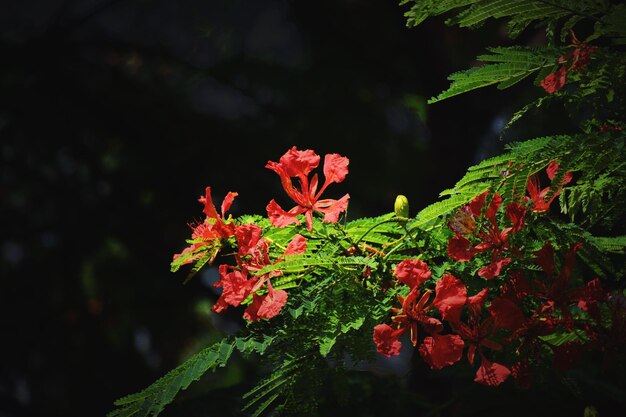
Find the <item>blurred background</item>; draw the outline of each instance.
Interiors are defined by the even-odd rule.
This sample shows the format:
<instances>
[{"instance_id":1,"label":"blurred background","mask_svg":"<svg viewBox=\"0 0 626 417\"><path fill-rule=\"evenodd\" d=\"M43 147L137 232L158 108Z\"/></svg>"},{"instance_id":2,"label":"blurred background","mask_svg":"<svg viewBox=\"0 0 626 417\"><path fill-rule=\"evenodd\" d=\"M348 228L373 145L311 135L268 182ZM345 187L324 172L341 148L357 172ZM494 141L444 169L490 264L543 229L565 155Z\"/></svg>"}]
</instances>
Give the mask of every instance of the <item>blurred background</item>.
<instances>
[{"instance_id":1,"label":"blurred background","mask_svg":"<svg viewBox=\"0 0 626 417\"><path fill-rule=\"evenodd\" d=\"M209 184L218 203L228 191L240 192L231 214L262 213L271 197L286 203L277 175L263 167L268 160L277 160L291 146L350 157L350 173L345 182L329 189L329 198L351 193L349 217L373 216L391 211L396 194L408 195L413 213L436 199L438 192L453 185L470 165L502 149L499 131L518 104L510 99L526 100L539 91L525 83L506 94L490 88L427 107L425 100L448 87L447 74L469 67L486 46L507 44L501 21L476 32L445 27L442 19L434 19L415 29L406 29L402 9L393 1L355 0L286 1L282 0L27 0L0 4L0 320L1 326L0 417L105 415L116 398L143 388L191 354L241 325L234 316L215 318L208 311L217 294L211 289L212 270L183 286L185 273L169 273L170 257L182 249L190 232L189 223L203 218L198 198ZM205 378L186 396L192 399L210 385L221 402L210 415L236 415L238 394L256 381L254 364L236 358L226 372ZM509 138L543 127L538 123L525 132L510 132ZM542 42L531 32L521 42Z\"/></svg>"}]
</instances>

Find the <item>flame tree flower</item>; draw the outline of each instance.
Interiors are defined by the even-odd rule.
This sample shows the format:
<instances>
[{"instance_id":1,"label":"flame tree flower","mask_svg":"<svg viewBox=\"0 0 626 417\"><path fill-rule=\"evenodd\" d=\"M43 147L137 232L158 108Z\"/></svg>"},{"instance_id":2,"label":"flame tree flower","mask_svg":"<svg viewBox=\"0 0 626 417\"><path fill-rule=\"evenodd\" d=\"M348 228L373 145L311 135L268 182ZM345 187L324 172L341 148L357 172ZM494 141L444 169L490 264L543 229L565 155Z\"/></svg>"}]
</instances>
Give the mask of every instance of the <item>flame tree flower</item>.
<instances>
[{"instance_id":1,"label":"flame tree flower","mask_svg":"<svg viewBox=\"0 0 626 417\"><path fill-rule=\"evenodd\" d=\"M222 294L212 308L214 312L220 313L230 306L238 306L252 294L253 300L244 313L244 318L250 321L258 321L262 318L269 319L277 315L286 303L288 296L286 291L273 289L270 279L281 275L281 271L273 271L259 275L253 275L264 268L273 264L269 256L269 241L262 237L262 229L258 226L251 223L237 227L235 234L239 250L235 256L238 266L221 265L219 269L221 279L213 285L217 287L222 287ZM300 235L295 235L283 254L277 261L281 261L284 256L304 253L306 249L306 239ZM263 288L267 288L267 293L263 295L258 294Z\"/></svg>"},{"instance_id":2,"label":"flame tree flower","mask_svg":"<svg viewBox=\"0 0 626 417\"><path fill-rule=\"evenodd\" d=\"M230 208L234 200L238 193L234 192L229 192L224 199L221 206L221 216L217 211L211 197L211 187L207 186L205 190L205 196L202 196L197 200L204 205L203 211L206 216L204 221L192 226L192 239L187 242L192 243L180 253L173 256L172 268L174 270L183 265L191 263L196 260L204 257L207 251L211 251L209 258L208 263L212 263L215 259L221 247L221 240L229 238L235 234L235 226L230 219L225 220L225 214Z\"/></svg>"},{"instance_id":3,"label":"flame tree flower","mask_svg":"<svg viewBox=\"0 0 626 417\"><path fill-rule=\"evenodd\" d=\"M562 181L554 192L550 194L550 186L546 187L542 189L537 174L533 175L528 179L527 188L528 193L533 204L532 203L531 211L539 213L543 213L548 211L552 202L561 192L563 186L571 182L573 175L569 171L564 174ZM549 179L553 181L559 169L559 165L556 161L552 161L546 169L546 173Z\"/></svg>"},{"instance_id":4,"label":"flame tree flower","mask_svg":"<svg viewBox=\"0 0 626 417\"><path fill-rule=\"evenodd\" d=\"M268 217L274 227L284 227L293 223L300 223L296 216L305 214L307 229L311 232L313 225L313 212L319 212L324 214L324 221L332 223L337 222L339 215L347 209L349 194L344 195L340 200L326 199L320 199L321 195L331 183L341 183L348 173L348 158L335 154L325 154L323 171L326 180L318 191L318 177L315 173L310 180L308 175L319 165L320 157L312 150L300 151L294 146L281 157L278 163L270 160L265 167L279 174L284 189L289 196L297 205L288 211L284 210L273 198L267 206ZM298 187L294 186L293 178L297 178Z\"/></svg>"}]
</instances>

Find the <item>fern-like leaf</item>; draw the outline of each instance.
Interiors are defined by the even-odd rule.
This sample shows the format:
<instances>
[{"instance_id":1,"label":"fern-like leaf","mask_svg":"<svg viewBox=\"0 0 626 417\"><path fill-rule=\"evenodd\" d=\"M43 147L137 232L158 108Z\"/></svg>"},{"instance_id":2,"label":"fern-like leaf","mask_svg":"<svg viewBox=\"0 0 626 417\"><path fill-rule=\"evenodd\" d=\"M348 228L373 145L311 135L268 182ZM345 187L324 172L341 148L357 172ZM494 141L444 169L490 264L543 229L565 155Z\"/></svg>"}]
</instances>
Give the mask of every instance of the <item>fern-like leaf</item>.
<instances>
[{"instance_id":1,"label":"fern-like leaf","mask_svg":"<svg viewBox=\"0 0 626 417\"><path fill-rule=\"evenodd\" d=\"M453 74L449 78L452 83L449 89L434 97L429 100L430 104L476 89L496 84L499 89L504 89L509 87L543 68L554 64L553 56L558 55L554 50L530 48L511 47L507 48L502 47L489 49L492 54L479 56L478 60L491 63Z\"/></svg>"},{"instance_id":2,"label":"fern-like leaf","mask_svg":"<svg viewBox=\"0 0 626 417\"><path fill-rule=\"evenodd\" d=\"M193 381L197 380L209 370L225 366L233 350L233 343L223 340L194 355L182 364L171 371L141 392L129 395L118 400L114 403L118 408L109 413L107 417L143 417L156 416L163 410L165 406L172 402L178 392L187 388Z\"/></svg>"}]
</instances>

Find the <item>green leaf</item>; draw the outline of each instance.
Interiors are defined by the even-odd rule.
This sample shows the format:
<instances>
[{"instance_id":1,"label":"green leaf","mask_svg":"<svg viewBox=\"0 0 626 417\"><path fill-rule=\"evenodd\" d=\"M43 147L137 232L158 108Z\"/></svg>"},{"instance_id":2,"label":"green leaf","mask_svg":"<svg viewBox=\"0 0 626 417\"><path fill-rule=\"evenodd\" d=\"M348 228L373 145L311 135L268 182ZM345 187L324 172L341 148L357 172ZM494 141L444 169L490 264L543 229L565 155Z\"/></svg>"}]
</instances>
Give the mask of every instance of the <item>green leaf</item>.
<instances>
[{"instance_id":1,"label":"green leaf","mask_svg":"<svg viewBox=\"0 0 626 417\"><path fill-rule=\"evenodd\" d=\"M322 357L326 357L336 342L336 336L332 336L328 337L324 337L320 339L319 345L320 349L320 353Z\"/></svg>"},{"instance_id":2,"label":"green leaf","mask_svg":"<svg viewBox=\"0 0 626 417\"><path fill-rule=\"evenodd\" d=\"M430 104L476 89L497 84L499 89L507 88L546 66L552 66L557 56L553 50L540 50L535 48L507 47L489 49L492 55L482 55L478 57L479 61L491 63L482 66L455 73L448 78L452 83L448 90L429 100Z\"/></svg>"},{"instance_id":3,"label":"green leaf","mask_svg":"<svg viewBox=\"0 0 626 417\"><path fill-rule=\"evenodd\" d=\"M114 402L118 408L109 413L108 417L141 417L156 416L163 410L165 406L172 402L178 392L187 388L193 381L197 380L208 370L212 370L218 367L225 366L233 350L233 343L223 340L196 354L142 391L122 398Z\"/></svg>"}]
</instances>

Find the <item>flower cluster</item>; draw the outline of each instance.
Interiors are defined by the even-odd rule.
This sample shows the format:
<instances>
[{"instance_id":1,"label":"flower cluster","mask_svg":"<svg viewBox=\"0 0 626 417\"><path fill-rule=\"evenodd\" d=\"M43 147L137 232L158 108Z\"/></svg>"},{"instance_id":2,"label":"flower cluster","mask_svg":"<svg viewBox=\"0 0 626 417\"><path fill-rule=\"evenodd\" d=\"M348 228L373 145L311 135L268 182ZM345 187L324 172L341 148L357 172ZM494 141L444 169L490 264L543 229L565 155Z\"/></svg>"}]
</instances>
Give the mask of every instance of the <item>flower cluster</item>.
<instances>
[{"instance_id":1,"label":"flower cluster","mask_svg":"<svg viewBox=\"0 0 626 417\"><path fill-rule=\"evenodd\" d=\"M306 240L301 234L296 234L281 255L274 259L270 255L271 242L263 236L263 229L256 224L237 224L230 216L227 220L226 215L238 193L229 192L224 199L219 215L211 197L211 187L206 187L205 196L198 198L204 206L205 220L192 226L192 236L189 246L180 253L174 255L172 264L174 269L186 264L197 262L201 265L213 263L224 245L232 245L237 248L234 255L235 265L223 264L219 266L220 279L213 285L223 290L211 310L219 314L230 306L234 307L247 303L243 318L252 321L272 318L278 314L287 301L287 291L273 288L271 280L282 275L280 269L272 269L271 266L283 260L286 256L302 254L306 251ZM319 165L320 157L311 150L300 151L294 146L283 155L278 163L269 161L266 167L279 174L284 190L298 204L286 213L273 199L267 206L268 217L274 227L284 227L291 224L300 224L298 216L303 214L308 231L313 230L313 212L323 213L325 222L337 222L340 214L346 210L349 198L348 194L338 200L320 198L329 184L342 182L348 173L349 159L336 154L326 154L324 161L325 182L318 191L318 174L309 179L310 172ZM294 184L293 178L297 178L297 188Z\"/></svg>"},{"instance_id":2,"label":"flower cluster","mask_svg":"<svg viewBox=\"0 0 626 417\"><path fill-rule=\"evenodd\" d=\"M319 212L324 214L324 221L332 223L337 222L339 215L347 209L349 197L348 193L338 200L328 199L320 199L321 195L331 183L341 183L348 173L349 159L336 154L329 154L325 156L323 169L325 178L324 184L318 189L318 177L315 173L312 178L308 178L311 171L318 167L321 158L312 150L299 151L295 146L280 158L279 162L269 161L265 168L271 169L279 175L284 189L289 196L297 205L288 211L284 210L275 200L271 200L267 207L267 212L272 225L279 227L283 227L293 223L299 223L297 216L301 214L305 215L307 229L311 232L313 225L313 212ZM294 177L298 182L296 187L293 182Z\"/></svg>"},{"instance_id":3,"label":"flower cluster","mask_svg":"<svg viewBox=\"0 0 626 417\"><path fill-rule=\"evenodd\" d=\"M603 337L600 331L600 304L608 298L597 279L575 286L572 279L576 252L582 245L578 243L571 246L558 273L555 272L555 257L551 244L547 243L542 249L534 253L534 263L544 271L544 276L517 270L512 272L509 281L499 289L484 288L470 297L467 287L461 280L450 274L445 274L436 281L434 293L426 287L432 275L426 263L418 259L406 259L398 264L394 274L399 283L410 288L407 296L398 296L401 307L392 308L391 324L380 324L374 327L373 340L379 353L388 357L398 355L402 347L401 337L409 332L411 342L425 362L434 370L459 363L465 351L467 360L472 366L479 356L474 381L489 386L497 386L512 376L521 387L530 385L530 359L541 357L540 351L546 344L543 338L560 330L572 332L583 331L578 341L551 346L555 368L565 370L574 364L579 352L598 345ZM576 320L574 313L587 315L590 320ZM508 359L508 363L494 360L497 355ZM418 335L421 330L427 335L421 339Z\"/></svg>"},{"instance_id":4,"label":"flower cluster","mask_svg":"<svg viewBox=\"0 0 626 417\"><path fill-rule=\"evenodd\" d=\"M572 43L569 47L573 49L562 56L557 61L559 66L557 70L548 75L541 81L541 85L544 90L551 94L561 90L567 81L567 73L573 71L582 71L589 63L591 59L591 55L597 50L596 46L589 45L588 43L579 41L576 37L573 32L570 32ZM569 62L569 67L567 66Z\"/></svg>"},{"instance_id":5,"label":"flower cluster","mask_svg":"<svg viewBox=\"0 0 626 417\"><path fill-rule=\"evenodd\" d=\"M468 206L459 210L448 223L449 228L455 232L455 236L449 240L447 252L452 259L461 262L469 261L478 253L491 252L491 262L478 271L478 275L486 279L492 279L501 273L503 267L511 263L511 258L505 254L510 250L509 238L523 227L526 212L526 208L518 203L514 202L507 204L505 209L506 215L510 220L510 226L501 228L498 222L496 215L502 203L502 198L498 193L494 194L489 204L485 207L488 191L475 198ZM468 237L477 238L479 242L474 245Z\"/></svg>"}]
</instances>

